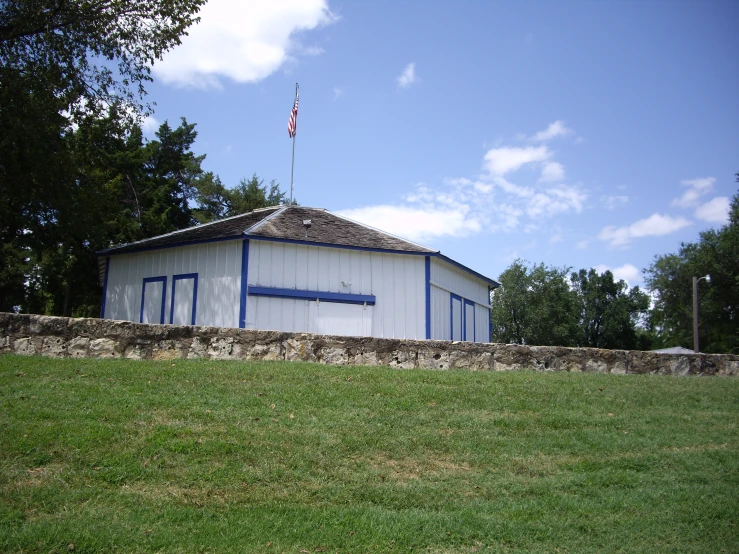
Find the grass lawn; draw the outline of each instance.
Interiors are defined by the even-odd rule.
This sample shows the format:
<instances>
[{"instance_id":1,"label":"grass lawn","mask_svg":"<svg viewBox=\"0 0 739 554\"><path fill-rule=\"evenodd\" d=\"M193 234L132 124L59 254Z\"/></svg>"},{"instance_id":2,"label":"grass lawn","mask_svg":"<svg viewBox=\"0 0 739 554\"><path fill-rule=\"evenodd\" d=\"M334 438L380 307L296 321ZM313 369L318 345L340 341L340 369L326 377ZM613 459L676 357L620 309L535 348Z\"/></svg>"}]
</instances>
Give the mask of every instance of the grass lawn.
<instances>
[{"instance_id":1,"label":"grass lawn","mask_svg":"<svg viewBox=\"0 0 739 554\"><path fill-rule=\"evenodd\" d=\"M0 355L0 550L4 552L294 552L739 552L739 379L518 372L502 373L321 366L301 363L253 363L194 361L61 360Z\"/></svg>"}]
</instances>

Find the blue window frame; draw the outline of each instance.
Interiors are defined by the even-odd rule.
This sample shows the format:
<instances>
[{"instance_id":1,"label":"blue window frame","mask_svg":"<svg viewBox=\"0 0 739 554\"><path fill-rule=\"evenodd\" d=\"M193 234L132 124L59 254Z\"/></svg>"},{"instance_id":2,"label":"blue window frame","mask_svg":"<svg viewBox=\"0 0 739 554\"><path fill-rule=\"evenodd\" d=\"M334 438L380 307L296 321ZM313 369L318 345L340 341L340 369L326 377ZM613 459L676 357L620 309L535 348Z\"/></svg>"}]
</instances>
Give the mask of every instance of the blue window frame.
<instances>
[{"instance_id":1,"label":"blue window frame","mask_svg":"<svg viewBox=\"0 0 739 554\"><path fill-rule=\"evenodd\" d=\"M455 340L454 335L454 304L455 300L459 302L459 306L460 326L459 325L460 336L459 340L464 340L463 330L464 328L463 300L462 297L453 293L450 293L450 340Z\"/></svg>"},{"instance_id":2,"label":"blue window frame","mask_svg":"<svg viewBox=\"0 0 739 554\"><path fill-rule=\"evenodd\" d=\"M165 319L166 296L167 282L167 276L161 276L157 277L143 278L141 301L140 316L140 322L143 322L146 293L146 287L148 283L162 282L162 293L160 317L159 323L163 324Z\"/></svg>"},{"instance_id":3,"label":"blue window frame","mask_svg":"<svg viewBox=\"0 0 739 554\"><path fill-rule=\"evenodd\" d=\"M191 320L190 325L195 325L196 317L198 282L198 273L191 273L187 274L179 274L173 276L169 324L173 323L175 304L177 280L184 280L193 279L193 292L191 316Z\"/></svg>"},{"instance_id":4,"label":"blue window frame","mask_svg":"<svg viewBox=\"0 0 739 554\"><path fill-rule=\"evenodd\" d=\"M473 301L464 298L463 320L464 322L463 340L468 341L475 342L476 323L475 320L475 306ZM468 308L472 310L472 333L470 338L470 331L467 327L467 312Z\"/></svg>"}]
</instances>

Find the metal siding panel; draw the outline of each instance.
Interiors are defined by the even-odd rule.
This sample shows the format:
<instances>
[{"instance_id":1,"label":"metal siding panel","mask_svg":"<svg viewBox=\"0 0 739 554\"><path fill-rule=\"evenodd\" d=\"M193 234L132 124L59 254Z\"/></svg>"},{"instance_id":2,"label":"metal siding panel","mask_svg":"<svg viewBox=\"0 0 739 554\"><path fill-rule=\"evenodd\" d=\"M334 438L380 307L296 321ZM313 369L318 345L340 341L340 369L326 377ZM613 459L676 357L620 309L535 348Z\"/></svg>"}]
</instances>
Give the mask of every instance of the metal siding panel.
<instances>
[{"instance_id":1,"label":"metal siding panel","mask_svg":"<svg viewBox=\"0 0 739 554\"><path fill-rule=\"evenodd\" d=\"M284 259L283 263L284 265L282 287L287 288L296 288L297 274L297 247L294 245L284 245Z\"/></svg>"},{"instance_id":2,"label":"metal siding panel","mask_svg":"<svg viewBox=\"0 0 739 554\"><path fill-rule=\"evenodd\" d=\"M372 254L364 252L360 253L360 273L361 283L359 293L362 294L372 294Z\"/></svg>"},{"instance_id":3,"label":"metal siding panel","mask_svg":"<svg viewBox=\"0 0 739 554\"><path fill-rule=\"evenodd\" d=\"M400 258L403 268L403 286L405 301L403 306L404 316L404 323L402 337L411 339L422 338L418 336L416 329L418 321L417 310L418 305L417 298L417 290L414 273L415 265L412 261L405 258Z\"/></svg>"},{"instance_id":4,"label":"metal siding panel","mask_svg":"<svg viewBox=\"0 0 739 554\"><path fill-rule=\"evenodd\" d=\"M340 251L337 249L326 249L328 256L328 281L325 288L318 289L333 292L339 292L341 287L340 283L341 279L340 267L341 263L340 258Z\"/></svg>"},{"instance_id":5,"label":"metal siding panel","mask_svg":"<svg viewBox=\"0 0 739 554\"><path fill-rule=\"evenodd\" d=\"M271 244L270 247L272 252L271 261L272 265L271 269L272 279L269 286L272 286L284 288L286 276L285 275L285 251L286 245L281 243L279 244Z\"/></svg>"},{"instance_id":6,"label":"metal siding panel","mask_svg":"<svg viewBox=\"0 0 739 554\"><path fill-rule=\"evenodd\" d=\"M298 246L296 244L295 251L296 254L295 259L296 270L295 279L295 288L307 290L309 289L309 276L310 272L308 260L309 259L308 250L306 247Z\"/></svg>"},{"instance_id":7,"label":"metal siding panel","mask_svg":"<svg viewBox=\"0 0 739 554\"><path fill-rule=\"evenodd\" d=\"M330 266L329 268L330 260L330 250L326 248L319 248L318 251L317 285L316 290L321 290L330 291Z\"/></svg>"},{"instance_id":8,"label":"metal siding panel","mask_svg":"<svg viewBox=\"0 0 739 554\"><path fill-rule=\"evenodd\" d=\"M377 298L372 325L371 336L381 338L385 336L384 323L385 304L388 300L383 287L383 254L379 253L370 253L370 271L372 283L372 292Z\"/></svg>"},{"instance_id":9,"label":"metal siding panel","mask_svg":"<svg viewBox=\"0 0 739 554\"><path fill-rule=\"evenodd\" d=\"M431 259L431 280L446 289L465 298L472 300L483 305L489 305L488 284L472 275L468 274L453 266L437 259Z\"/></svg>"}]
</instances>

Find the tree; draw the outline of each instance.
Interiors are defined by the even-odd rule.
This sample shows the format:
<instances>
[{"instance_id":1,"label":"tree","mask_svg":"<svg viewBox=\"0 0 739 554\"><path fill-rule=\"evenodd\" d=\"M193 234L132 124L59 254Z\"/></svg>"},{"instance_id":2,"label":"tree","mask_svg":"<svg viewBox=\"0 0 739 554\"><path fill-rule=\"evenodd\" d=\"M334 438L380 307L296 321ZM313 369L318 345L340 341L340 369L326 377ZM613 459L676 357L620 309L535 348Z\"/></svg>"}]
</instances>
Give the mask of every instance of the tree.
<instances>
[{"instance_id":1,"label":"tree","mask_svg":"<svg viewBox=\"0 0 739 554\"><path fill-rule=\"evenodd\" d=\"M697 243L682 243L677 253L658 256L645 272L645 281L654 299L654 306L649 320L659 346L682 346L691 349L693 344L692 311L692 278L711 274L711 284L701 283L700 293L699 326L701 351L712 353L739 353L739 192L731 199L728 223L717 230L710 230L700 233Z\"/></svg>"},{"instance_id":2,"label":"tree","mask_svg":"<svg viewBox=\"0 0 739 554\"><path fill-rule=\"evenodd\" d=\"M580 346L614 349L644 348L648 345L642 325L649 307L649 297L637 287L630 289L623 280L616 282L610 270L600 274L594 269L577 271L568 275L569 268L548 267L543 264L529 266L517 259L499 278L501 285L493 294L491 314L493 329L493 341L533 345Z\"/></svg>"},{"instance_id":3,"label":"tree","mask_svg":"<svg viewBox=\"0 0 739 554\"><path fill-rule=\"evenodd\" d=\"M237 186L232 189L226 188L218 177L208 173L199 183L197 198L198 207L194 211L194 216L199 222L203 223L248 212L257 209L286 203L286 193L280 191L278 183L273 179L269 184L269 188L255 174L248 180L242 178Z\"/></svg>"},{"instance_id":4,"label":"tree","mask_svg":"<svg viewBox=\"0 0 739 554\"><path fill-rule=\"evenodd\" d=\"M106 105L130 103L136 106L145 93L143 83L150 80L151 65L167 51L180 43L180 39L190 25L198 21L196 15L205 0L4 0L0 6L0 79L3 85L11 79L39 76L45 90L52 90L57 97L65 99L82 111L105 109Z\"/></svg>"},{"instance_id":5,"label":"tree","mask_svg":"<svg viewBox=\"0 0 739 554\"><path fill-rule=\"evenodd\" d=\"M100 176L107 172L100 164L77 166L82 156L79 141L74 138L75 130L90 125L91 118L105 120L108 127L130 124L143 109L144 83L151 80L150 65L178 42L205 0L3 0L0 4L0 176L0 310L28 309L39 310L50 301L28 291L52 290L52 279L43 277L63 268L63 274L72 276L79 270L69 243L71 237L89 251L91 240L76 234L79 223L86 220L85 212L76 208L100 195L89 187L99 186L112 187ZM69 312L66 308L53 307L52 313ZM114 133L109 138L114 142L122 138ZM76 286L67 282L63 287L74 290ZM115 117L121 121L113 124L110 117Z\"/></svg>"},{"instance_id":6,"label":"tree","mask_svg":"<svg viewBox=\"0 0 739 554\"><path fill-rule=\"evenodd\" d=\"M648 295L640 291L638 287L629 288L623 280L615 281L613 274L609 271L600 274L593 268L587 271L583 269L571 275L572 287L578 298L578 305L580 311L578 325L580 332L577 342L578 346L612 349L645 349L649 346L643 334L639 332L639 326L647 315L650 303Z\"/></svg>"},{"instance_id":7,"label":"tree","mask_svg":"<svg viewBox=\"0 0 739 554\"><path fill-rule=\"evenodd\" d=\"M493 292L491 315L493 328L493 341L498 342L537 345L552 345L569 346L575 343L577 331L577 304L576 297L570 289L567 279L569 268L547 267L543 264L528 266L522 260L515 260L511 266L502 273L499 279L501 286Z\"/></svg>"}]
</instances>

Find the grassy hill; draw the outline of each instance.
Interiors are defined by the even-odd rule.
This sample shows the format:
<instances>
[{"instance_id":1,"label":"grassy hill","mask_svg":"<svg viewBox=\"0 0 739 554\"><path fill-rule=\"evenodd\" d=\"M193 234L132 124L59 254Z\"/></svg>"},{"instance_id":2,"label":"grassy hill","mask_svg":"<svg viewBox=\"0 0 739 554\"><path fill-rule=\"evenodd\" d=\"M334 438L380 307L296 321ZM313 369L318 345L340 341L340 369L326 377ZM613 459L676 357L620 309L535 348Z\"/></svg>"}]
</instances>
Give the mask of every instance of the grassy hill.
<instances>
[{"instance_id":1,"label":"grassy hill","mask_svg":"<svg viewBox=\"0 0 739 554\"><path fill-rule=\"evenodd\" d=\"M342 368L306 364L191 361L58 360L0 355L0 550L7 552L602 552L739 552L739 379L575 374L443 372L350 367Z\"/></svg>"}]
</instances>

